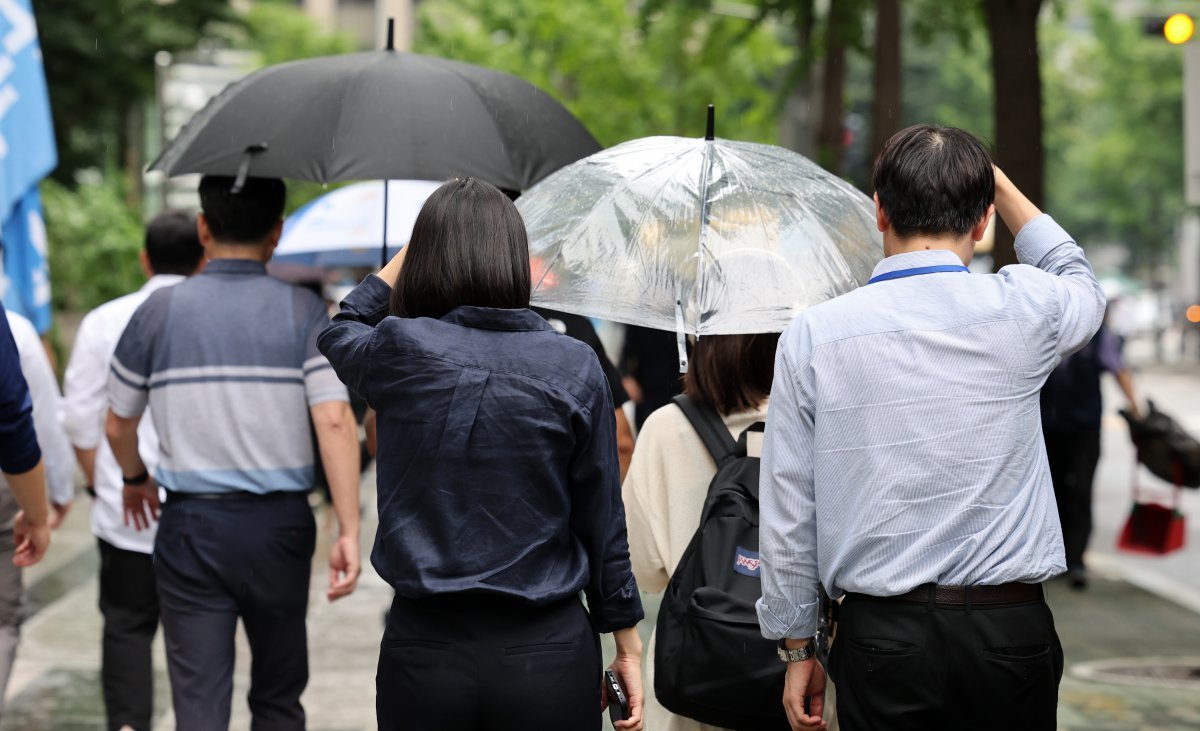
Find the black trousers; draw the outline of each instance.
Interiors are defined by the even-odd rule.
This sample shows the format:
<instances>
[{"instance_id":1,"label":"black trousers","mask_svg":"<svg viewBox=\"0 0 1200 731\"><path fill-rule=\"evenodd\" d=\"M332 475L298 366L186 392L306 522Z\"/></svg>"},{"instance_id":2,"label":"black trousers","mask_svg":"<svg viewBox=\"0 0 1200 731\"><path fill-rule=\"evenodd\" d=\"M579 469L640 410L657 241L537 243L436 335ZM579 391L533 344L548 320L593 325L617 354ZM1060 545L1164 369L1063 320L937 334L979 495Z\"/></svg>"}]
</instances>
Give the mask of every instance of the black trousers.
<instances>
[{"instance_id":1,"label":"black trousers","mask_svg":"<svg viewBox=\"0 0 1200 731\"><path fill-rule=\"evenodd\" d=\"M598 637L580 600L574 597L549 606L535 607L506 598L475 596L393 601L381 646L377 676L377 710L379 731L590 731L600 729L601 664Z\"/></svg>"},{"instance_id":2,"label":"black trousers","mask_svg":"<svg viewBox=\"0 0 1200 731\"><path fill-rule=\"evenodd\" d=\"M1101 449L1101 432L1097 429L1078 432L1060 433L1045 433L1045 440L1051 474L1064 540L1067 567L1071 570L1084 569L1084 555L1092 529L1092 506L1093 484Z\"/></svg>"},{"instance_id":3,"label":"black trousers","mask_svg":"<svg viewBox=\"0 0 1200 731\"><path fill-rule=\"evenodd\" d=\"M305 496L296 493L261 497L169 500L162 510L154 557L177 731L223 731L229 727L237 621L241 619L252 651L251 684L248 696L253 731L304 731L306 718L299 699L308 681L306 614L316 526Z\"/></svg>"},{"instance_id":4,"label":"black trousers","mask_svg":"<svg viewBox=\"0 0 1200 731\"><path fill-rule=\"evenodd\" d=\"M838 630L829 661L829 674L836 686L839 726L846 731L880 730L895 731L1008 731L1015 727L1030 731L1055 730L1058 693L1063 667L1063 654L1049 608L1043 600L1005 605L977 606L970 608L907 603L849 594L840 609Z\"/></svg>"},{"instance_id":5,"label":"black trousers","mask_svg":"<svg viewBox=\"0 0 1200 731\"><path fill-rule=\"evenodd\" d=\"M159 607L152 555L119 548L98 538L100 559L99 580L99 607L104 619L101 676L108 731L115 731L127 725L138 731L149 731L152 725L153 703L153 682L152 645L159 623Z\"/></svg>"}]
</instances>

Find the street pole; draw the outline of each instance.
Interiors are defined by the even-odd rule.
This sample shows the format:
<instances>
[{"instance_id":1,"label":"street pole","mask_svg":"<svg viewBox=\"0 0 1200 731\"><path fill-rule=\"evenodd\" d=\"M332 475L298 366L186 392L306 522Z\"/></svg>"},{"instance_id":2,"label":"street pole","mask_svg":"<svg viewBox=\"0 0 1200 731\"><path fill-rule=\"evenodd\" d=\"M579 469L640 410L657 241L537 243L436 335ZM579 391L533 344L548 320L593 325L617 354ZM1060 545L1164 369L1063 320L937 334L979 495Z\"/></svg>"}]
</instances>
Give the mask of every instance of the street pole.
<instances>
[{"instance_id":1,"label":"street pole","mask_svg":"<svg viewBox=\"0 0 1200 731\"><path fill-rule=\"evenodd\" d=\"M1185 201L1190 207L1200 206L1200 40L1193 39L1184 45L1183 62L1184 102L1183 106L1184 138ZM1178 269L1180 274L1179 291L1184 307L1200 303L1200 214L1193 208L1185 212L1179 228ZM1200 340L1199 335L1200 325L1184 320L1180 323L1184 329L1182 334L1185 346L1191 334L1193 340Z\"/></svg>"}]
</instances>

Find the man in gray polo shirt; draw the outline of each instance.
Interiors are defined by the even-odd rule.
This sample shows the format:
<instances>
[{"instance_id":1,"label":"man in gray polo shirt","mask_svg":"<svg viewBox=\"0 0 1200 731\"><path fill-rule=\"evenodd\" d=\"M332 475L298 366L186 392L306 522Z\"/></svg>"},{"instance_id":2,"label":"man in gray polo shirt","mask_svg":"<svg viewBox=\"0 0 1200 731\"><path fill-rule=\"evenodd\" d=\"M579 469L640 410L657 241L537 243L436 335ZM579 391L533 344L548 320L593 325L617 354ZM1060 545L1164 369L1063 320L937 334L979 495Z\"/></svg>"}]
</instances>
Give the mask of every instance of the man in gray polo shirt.
<instances>
[{"instance_id":1,"label":"man in gray polo shirt","mask_svg":"<svg viewBox=\"0 0 1200 731\"><path fill-rule=\"evenodd\" d=\"M265 268L280 236L285 189L280 180L249 178L236 193L231 177L206 176L201 182L198 231L209 262L201 275L153 293L134 315L117 345L110 374L107 436L123 473L126 522L142 529L158 518L158 487L167 490L153 553L177 726L180 731L226 729L229 723L236 623L241 617L253 655L249 700L254 729L304 729L304 712L299 700L308 678L305 618L316 528L305 496L314 484L314 456L309 424L314 424L341 532L330 555L330 601L353 592L360 569L358 493L359 453L356 427L346 391L314 343L329 317L317 296L267 276ZM139 457L136 427L148 405L160 440L160 462L152 478Z\"/></svg>"}]
</instances>

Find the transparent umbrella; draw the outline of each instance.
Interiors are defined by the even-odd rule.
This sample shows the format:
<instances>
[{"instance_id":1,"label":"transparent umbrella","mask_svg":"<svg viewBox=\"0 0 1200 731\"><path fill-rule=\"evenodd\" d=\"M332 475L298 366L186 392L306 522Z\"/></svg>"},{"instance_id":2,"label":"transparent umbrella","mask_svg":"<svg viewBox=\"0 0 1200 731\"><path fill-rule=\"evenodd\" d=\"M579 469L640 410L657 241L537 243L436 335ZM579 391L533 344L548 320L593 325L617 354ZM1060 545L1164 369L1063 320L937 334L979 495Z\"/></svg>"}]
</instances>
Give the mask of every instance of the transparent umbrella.
<instances>
[{"instance_id":1,"label":"transparent umbrella","mask_svg":"<svg viewBox=\"0 0 1200 731\"><path fill-rule=\"evenodd\" d=\"M799 311L863 285L882 254L882 241L875 227L874 204L866 195L797 153L773 146L715 139L653 137L626 142L564 167L527 191L517 203L529 230L536 305L608 320L695 335L780 332Z\"/></svg>"}]
</instances>

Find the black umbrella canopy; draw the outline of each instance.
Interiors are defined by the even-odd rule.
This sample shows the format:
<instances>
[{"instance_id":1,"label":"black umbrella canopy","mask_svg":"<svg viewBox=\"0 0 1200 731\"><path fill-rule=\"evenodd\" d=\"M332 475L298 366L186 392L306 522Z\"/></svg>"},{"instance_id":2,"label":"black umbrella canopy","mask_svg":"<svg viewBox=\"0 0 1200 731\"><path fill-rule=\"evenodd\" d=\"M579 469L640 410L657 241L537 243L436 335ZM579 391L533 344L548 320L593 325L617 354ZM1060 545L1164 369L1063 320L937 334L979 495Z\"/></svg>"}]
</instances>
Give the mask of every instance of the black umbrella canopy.
<instances>
[{"instance_id":1,"label":"black umbrella canopy","mask_svg":"<svg viewBox=\"0 0 1200 731\"><path fill-rule=\"evenodd\" d=\"M474 176L508 190L524 190L561 167L601 149L583 124L544 91L512 75L457 61L386 50L290 62L262 69L229 86L193 117L150 167L170 175L193 173L238 175L246 161L252 176L306 179L321 182L397 178L439 180L457 176Z\"/></svg>"}]
</instances>

